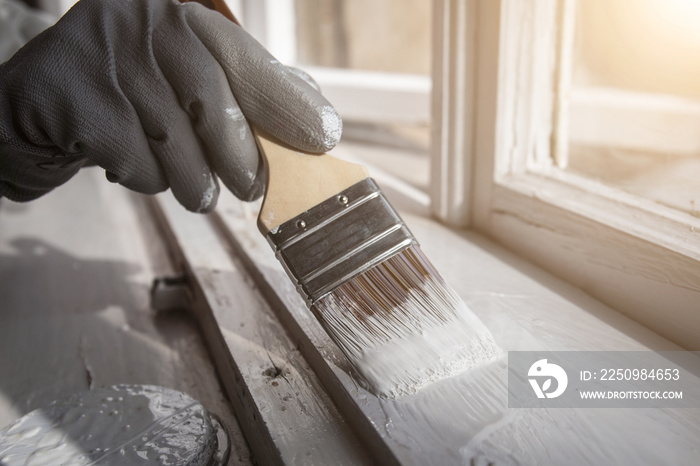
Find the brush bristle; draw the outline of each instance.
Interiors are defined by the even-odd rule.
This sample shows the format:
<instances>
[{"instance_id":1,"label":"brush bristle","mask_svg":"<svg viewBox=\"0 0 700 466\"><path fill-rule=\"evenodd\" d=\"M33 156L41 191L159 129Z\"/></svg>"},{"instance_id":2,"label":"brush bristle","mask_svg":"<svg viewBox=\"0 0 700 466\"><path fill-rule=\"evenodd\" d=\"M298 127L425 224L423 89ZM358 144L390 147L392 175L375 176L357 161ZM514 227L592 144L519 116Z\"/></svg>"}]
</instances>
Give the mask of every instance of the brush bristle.
<instances>
[{"instance_id":1,"label":"brush bristle","mask_svg":"<svg viewBox=\"0 0 700 466\"><path fill-rule=\"evenodd\" d=\"M366 384L366 388L377 395L392 398L412 393L432 381L460 373L469 368L493 359L502 353L489 331L437 272L418 246L412 246L353 279L320 299L312 306L312 310L331 337L342 350Z\"/></svg>"}]
</instances>

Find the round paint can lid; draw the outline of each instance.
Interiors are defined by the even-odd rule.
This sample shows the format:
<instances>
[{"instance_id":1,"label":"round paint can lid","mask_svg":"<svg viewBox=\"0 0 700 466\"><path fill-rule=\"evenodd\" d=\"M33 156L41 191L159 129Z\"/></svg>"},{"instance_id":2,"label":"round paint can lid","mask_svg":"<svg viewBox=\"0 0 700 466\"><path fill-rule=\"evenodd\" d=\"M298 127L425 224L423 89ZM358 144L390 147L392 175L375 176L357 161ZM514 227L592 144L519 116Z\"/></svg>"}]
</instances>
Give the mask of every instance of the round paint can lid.
<instances>
[{"instance_id":1,"label":"round paint can lid","mask_svg":"<svg viewBox=\"0 0 700 466\"><path fill-rule=\"evenodd\" d=\"M123 465L219 466L227 460L229 446L228 438L221 425L200 403L184 393L162 387L146 385L119 385L109 388L82 392L29 413L0 431L0 464L9 466L20 465L99 465L104 466Z\"/></svg>"}]
</instances>

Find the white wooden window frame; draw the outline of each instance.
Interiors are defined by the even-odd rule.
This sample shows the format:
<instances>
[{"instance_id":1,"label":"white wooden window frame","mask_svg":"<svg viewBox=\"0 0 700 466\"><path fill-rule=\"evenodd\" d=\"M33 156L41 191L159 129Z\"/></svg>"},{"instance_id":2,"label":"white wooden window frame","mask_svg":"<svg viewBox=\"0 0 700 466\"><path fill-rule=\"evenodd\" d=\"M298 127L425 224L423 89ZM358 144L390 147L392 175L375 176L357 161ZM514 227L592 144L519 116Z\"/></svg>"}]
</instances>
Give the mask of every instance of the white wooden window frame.
<instances>
[{"instance_id":1,"label":"white wooden window frame","mask_svg":"<svg viewBox=\"0 0 700 466\"><path fill-rule=\"evenodd\" d=\"M472 227L491 236L528 259L583 289L593 296L688 349L700 349L700 219L574 175L559 168L566 165L567 118L592 101L569 96L570 43L574 0L436 0L434 66L432 191L433 213L445 223L460 227ZM656 107L669 109L652 98L647 115ZM625 101L625 95L617 94L618 101Z\"/></svg>"}]
</instances>

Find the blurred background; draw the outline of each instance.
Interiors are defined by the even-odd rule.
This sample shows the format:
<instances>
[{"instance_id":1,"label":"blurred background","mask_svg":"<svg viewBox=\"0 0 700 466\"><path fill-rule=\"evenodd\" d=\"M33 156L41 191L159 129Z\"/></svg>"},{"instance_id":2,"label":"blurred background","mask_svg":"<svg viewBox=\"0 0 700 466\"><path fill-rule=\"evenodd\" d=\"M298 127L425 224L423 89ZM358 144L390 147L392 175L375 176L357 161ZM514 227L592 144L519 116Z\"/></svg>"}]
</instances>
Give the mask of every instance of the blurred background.
<instances>
[{"instance_id":1,"label":"blurred background","mask_svg":"<svg viewBox=\"0 0 700 466\"><path fill-rule=\"evenodd\" d=\"M568 170L699 217L700 199L700 0L579 0L576 5L571 92L569 99L569 149Z\"/></svg>"}]
</instances>

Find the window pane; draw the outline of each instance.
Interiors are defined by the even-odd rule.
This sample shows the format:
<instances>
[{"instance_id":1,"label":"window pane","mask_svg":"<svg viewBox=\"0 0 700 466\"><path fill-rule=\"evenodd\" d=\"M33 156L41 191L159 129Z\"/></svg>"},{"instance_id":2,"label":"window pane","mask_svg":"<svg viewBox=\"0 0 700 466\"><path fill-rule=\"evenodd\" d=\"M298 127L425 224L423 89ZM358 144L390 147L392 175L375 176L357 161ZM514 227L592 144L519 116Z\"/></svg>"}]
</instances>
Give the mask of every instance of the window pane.
<instances>
[{"instance_id":1,"label":"window pane","mask_svg":"<svg viewBox=\"0 0 700 466\"><path fill-rule=\"evenodd\" d=\"M693 0L581 0L577 5L568 129L570 135L568 169L664 204L700 216L700 212L700 108L700 2Z\"/></svg>"}]
</instances>

